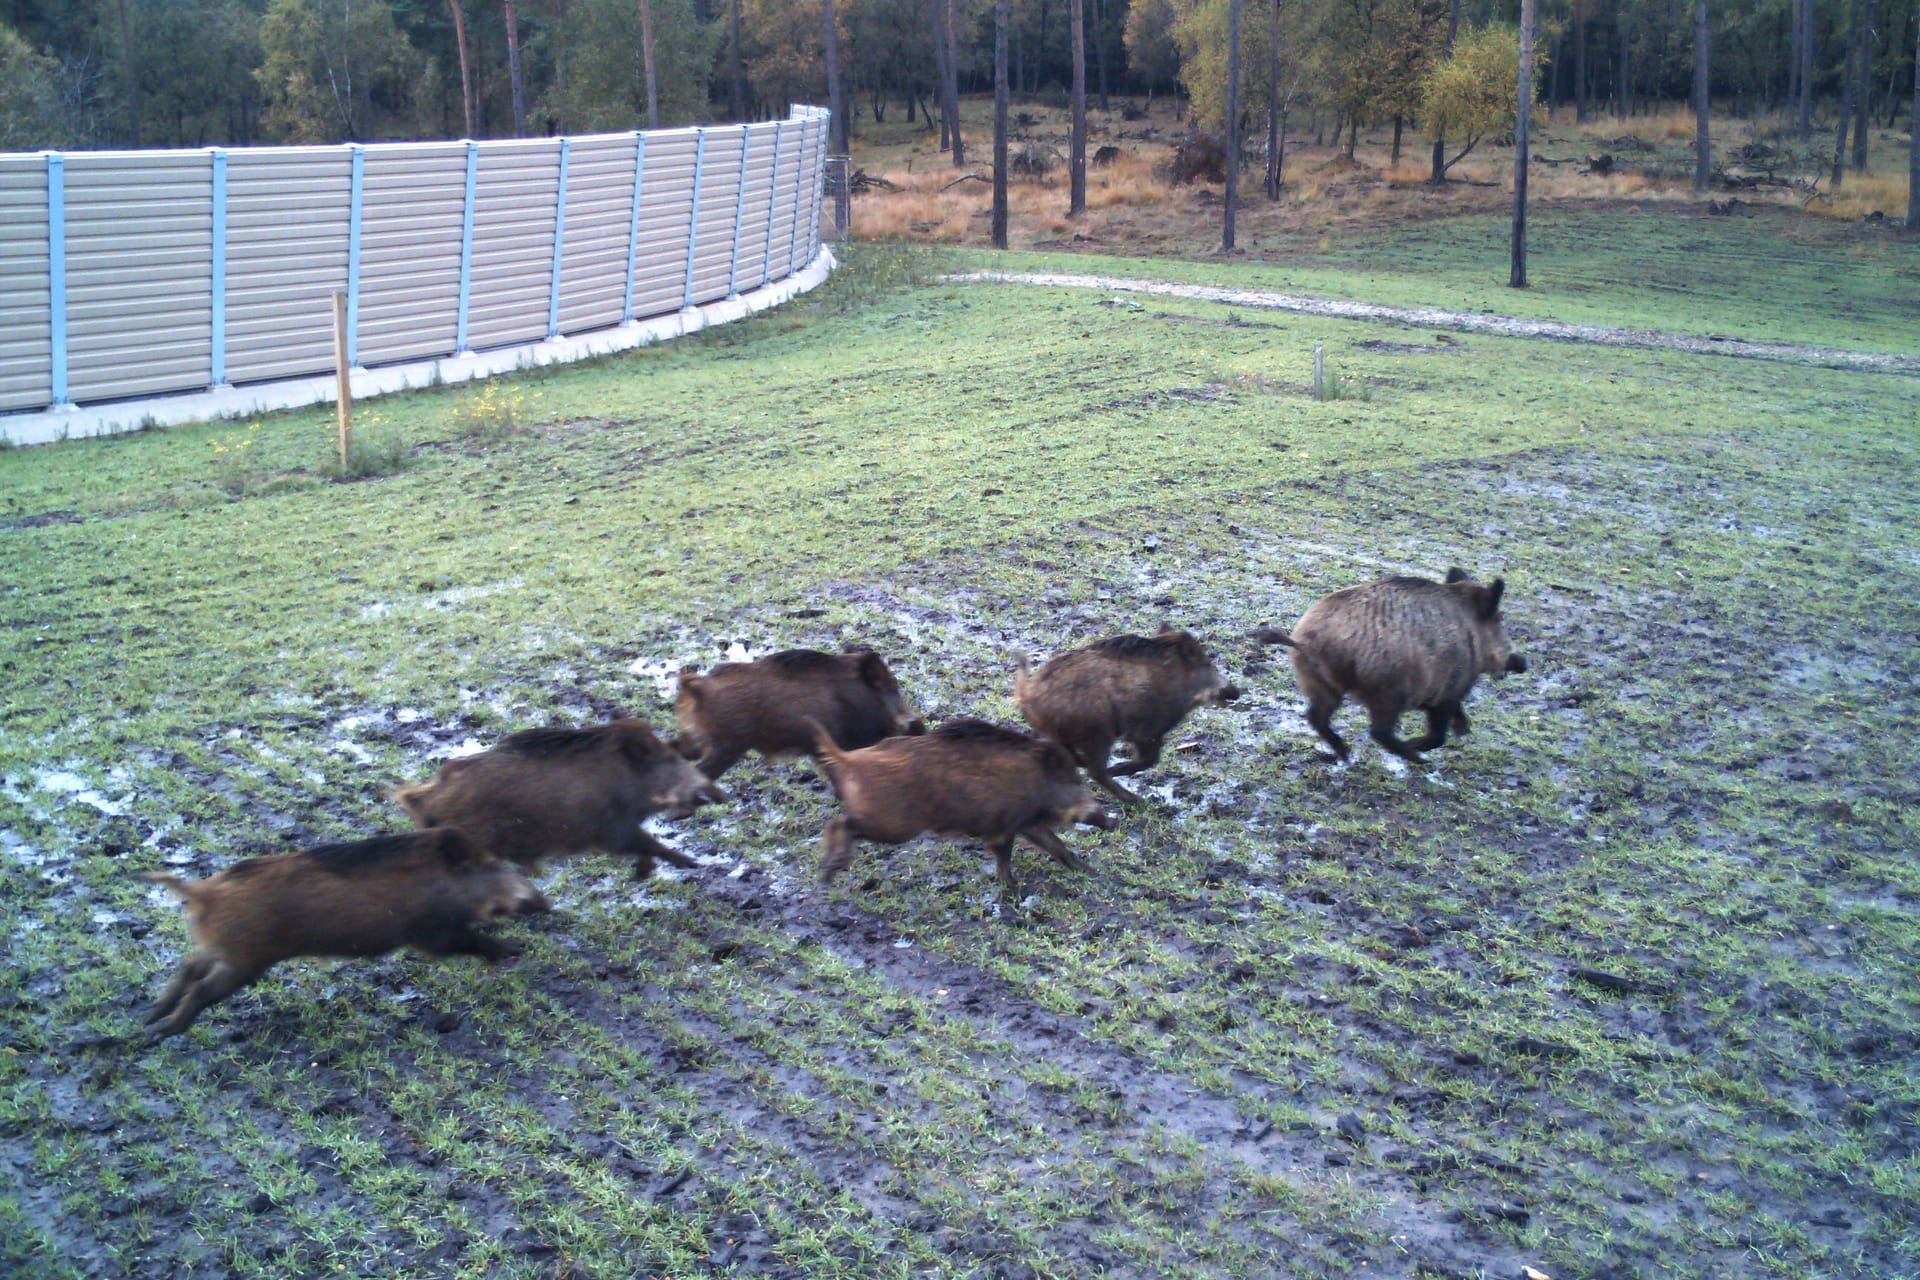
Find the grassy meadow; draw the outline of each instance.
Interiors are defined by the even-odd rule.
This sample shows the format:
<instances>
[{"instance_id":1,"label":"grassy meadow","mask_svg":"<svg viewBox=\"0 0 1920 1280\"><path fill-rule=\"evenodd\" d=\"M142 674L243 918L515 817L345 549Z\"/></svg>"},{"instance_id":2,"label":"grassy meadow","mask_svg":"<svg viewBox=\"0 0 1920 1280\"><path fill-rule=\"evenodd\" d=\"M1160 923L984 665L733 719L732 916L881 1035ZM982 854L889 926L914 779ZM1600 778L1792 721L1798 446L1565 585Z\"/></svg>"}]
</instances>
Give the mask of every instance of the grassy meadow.
<instances>
[{"instance_id":1,"label":"grassy meadow","mask_svg":"<svg viewBox=\"0 0 1920 1280\"><path fill-rule=\"evenodd\" d=\"M329 475L330 409L0 453L0 1273L42 1276L1449 1276L1920 1276L1920 798L1910 738L1920 711L1920 382L1887 374L1416 330L1170 299L936 280L982 260L963 251L853 244L831 283L775 313L595 364L363 405L378 464L350 482ZM1092 875L1016 852L1017 893L1000 893L980 846L942 838L862 851L830 890L812 869L833 799L809 763L745 761L726 776L734 801L660 829L706 865L639 884L596 856L545 873L554 916L504 928L527 949L508 964L291 961L169 1043L138 1047L139 1014L187 943L179 910L133 871L209 874L239 859L398 827L386 790L509 730L631 712L668 727L672 671L745 647L874 645L925 714L1011 720L1015 660L1166 622L1194 628L1247 697L1189 720L1116 831L1068 833ZM1912 351L1912 254L1808 249L1793 225L1752 220L1750 256L1676 248L1721 226L1593 215L1549 223L1537 294L1456 289L1479 250L1415 226L1381 267L1335 234L1302 262L1072 262L1072 266L1395 301L1578 308L1573 318ZM1365 742L1359 709L1341 715L1357 758L1336 768L1318 754L1286 662L1247 638L1342 585L1457 565L1506 578L1509 625L1531 668L1475 695L1472 735L1410 770ZM1833 300L1785 300L1750 279L1757 260ZM1317 341L1341 396L1306 393ZM1058 270L1058 256L1013 253L995 266ZM1690 262L1686 289L1643 286Z\"/></svg>"}]
</instances>

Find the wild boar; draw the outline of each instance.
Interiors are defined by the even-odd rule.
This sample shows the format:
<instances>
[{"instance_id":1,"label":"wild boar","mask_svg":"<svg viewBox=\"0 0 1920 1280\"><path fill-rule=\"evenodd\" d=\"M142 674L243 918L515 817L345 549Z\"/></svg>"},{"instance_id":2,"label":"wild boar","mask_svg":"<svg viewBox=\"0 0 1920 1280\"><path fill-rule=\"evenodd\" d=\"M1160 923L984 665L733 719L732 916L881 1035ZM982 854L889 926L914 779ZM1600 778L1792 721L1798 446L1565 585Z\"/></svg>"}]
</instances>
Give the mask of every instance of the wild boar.
<instances>
[{"instance_id":1,"label":"wild boar","mask_svg":"<svg viewBox=\"0 0 1920 1280\"><path fill-rule=\"evenodd\" d=\"M183 1032L204 1009L255 981L275 963L298 956L371 957L407 946L433 957L473 953L491 962L516 953L518 947L475 928L497 917L546 911L551 904L518 869L487 854L456 830L406 832L246 860L204 880L189 882L164 873L143 873L143 878L165 887L185 902L194 949L145 1018L148 1042Z\"/></svg>"},{"instance_id":2,"label":"wild boar","mask_svg":"<svg viewBox=\"0 0 1920 1280\"><path fill-rule=\"evenodd\" d=\"M705 676L682 670L675 714L681 730L674 747L715 780L751 749L765 757L812 752L814 741L811 725L818 723L846 750L862 749L890 736L925 733L925 725L908 704L887 664L878 654L864 649L839 655L795 648L749 663L721 663Z\"/></svg>"},{"instance_id":3,"label":"wild boar","mask_svg":"<svg viewBox=\"0 0 1920 1280\"><path fill-rule=\"evenodd\" d=\"M537 872L544 859L598 850L635 859L635 878L651 876L657 859L685 868L699 865L696 860L662 844L638 825L657 811L682 817L703 802L724 800L727 794L664 744L641 721L625 719L583 729L534 729L511 734L489 751L447 762L434 780L392 793L420 827L456 826L489 852Z\"/></svg>"},{"instance_id":4,"label":"wild boar","mask_svg":"<svg viewBox=\"0 0 1920 1280\"><path fill-rule=\"evenodd\" d=\"M896 845L928 832L982 837L995 858L999 882L1010 891L1016 886L1010 863L1014 839L1022 837L1073 871L1089 869L1054 833L1054 827L1073 822L1111 830L1113 818L1087 791L1070 756L1055 743L974 719L950 721L926 735L893 737L865 749L843 752L824 730L815 734L816 753L846 812L830 821L823 833L822 877L830 884L849 862L854 838Z\"/></svg>"},{"instance_id":5,"label":"wild boar","mask_svg":"<svg viewBox=\"0 0 1920 1280\"><path fill-rule=\"evenodd\" d=\"M1159 761L1164 738L1197 706L1229 704L1240 696L1240 690L1223 677L1194 636L1183 630L1165 629L1153 638L1131 635L1113 636L1057 655L1030 675L1023 661L1016 679L1015 699L1029 725L1065 748L1098 784L1125 803L1137 802L1139 797L1113 780L1148 769ZM1107 760L1116 741L1130 743L1134 758L1110 768Z\"/></svg>"},{"instance_id":6,"label":"wild boar","mask_svg":"<svg viewBox=\"0 0 1920 1280\"><path fill-rule=\"evenodd\" d=\"M1350 692L1371 712L1370 736L1385 749L1416 763L1420 752L1443 746L1449 732L1462 737L1471 729L1462 704L1479 676L1525 672L1527 660L1515 650L1500 613L1504 580L1481 584L1460 568L1452 568L1443 582L1399 576L1334 592L1310 607L1290 633L1265 627L1254 634L1259 641L1292 647L1292 662L1308 702L1307 720L1343 762L1350 757L1348 746L1331 726L1331 716ZM1415 707L1427 713L1429 733L1410 742L1397 737L1400 715Z\"/></svg>"}]
</instances>

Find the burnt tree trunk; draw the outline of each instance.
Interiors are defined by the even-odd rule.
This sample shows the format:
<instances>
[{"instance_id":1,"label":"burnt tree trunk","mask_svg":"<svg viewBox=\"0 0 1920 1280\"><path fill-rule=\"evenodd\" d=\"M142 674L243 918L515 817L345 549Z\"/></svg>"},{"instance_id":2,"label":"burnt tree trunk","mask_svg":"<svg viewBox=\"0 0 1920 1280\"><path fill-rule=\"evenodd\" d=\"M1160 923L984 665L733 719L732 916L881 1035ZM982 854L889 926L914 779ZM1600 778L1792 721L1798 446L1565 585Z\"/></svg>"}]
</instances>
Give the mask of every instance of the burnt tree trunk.
<instances>
[{"instance_id":1,"label":"burnt tree trunk","mask_svg":"<svg viewBox=\"0 0 1920 1280\"><path fill-rule=\"evenodd\" d=\"M525 137L526 132L525 98L517 6L516 0L503 0L504 24L508 54L513 129L515 138Z\"/></svg>"},{"instance_id":2,"label":"burnt tree trunk","mask_svg":"<svg viewBox=\"0 0 1920 1280\"><path fill-rule=\"evenodd\" d=\"M476 113L468 43L463 8L463 0L448 0L454 24L457 52L461 75L463 118L465 137L472 139L477 136Z\"/></svg>"},{"instance_id":3,"label":"burnt tree trunk","mask_svg":"<svg viewBox=\"0 0 1920 1280\"><path fill-rule=\"evenodd\" d=\"M1696 190L1706 191L1711 181L1711 156L1709 110L1709 44L1707 0L1694 0L1695 49L1694 82L1694 102L1696 118L1696 159L1694 185Z\"/></svg>"},{"instance_id":4,"label":"burnt tree trunk","mask_svg":"<svg viewBox=\"0 0 1920 1280\"><path fill-rule=\"evenodd\" d=\"M1078 216L1086 210L1087 125L1086 112L1085 21L1084 14L1085 0L1068 0L1070 8L1070 31L1072 78L1069 217Z\"/></svg>"},{"instance_id":5,"label":"burnt tree trunk","mask_svg":"<svg viewBox=\"0 0 1920 1280\"><path fill-rule=\"evenodd\" d=\"M638 0L641 23L643 65L649 129L660 128L657 85L651 17L651 0Z\"/></svg>"},{"instance_id":6,"label":"burnt tree trunk","mask_svg":"<svg viewBox=\"0 0 1920 1280\"><path fill-rule=\"evenodd\" d=\"M1240 128L1239 84L1241 0L1229 0L1229 16L1226 118L1225 195L1223 204L1222 251L1232 252L1235 248L1235 221L1237 209L1239 176Z\"/></svg>"},{"instance_id":7,"label":"burnt tree trunk","mask_svg":"<svg viewBox=\"0 0 1920 1280\"><path fill-rule=\"evenodd\" d=\"M1527 288L1525 235L1528 168L1530 151L1534 50L1536 22L1536 0L1523 0L1520 39L1517 109L1515 127L1516 156L1515 160L1510 287Z\"/></svg>"},{"instance_id":8,"label":"burnt tree trunk","mask_svg":"<svg viewBox=\"0 0 1920 1280\"><path fill-rule=\"evenodd\" d=\"M995 0L995 28L994 63L995 85L993 141L993 193L991 223L991 239L994 248L1008 248L1008 52L1009 0Z\"/></svg>"}]
</instances>

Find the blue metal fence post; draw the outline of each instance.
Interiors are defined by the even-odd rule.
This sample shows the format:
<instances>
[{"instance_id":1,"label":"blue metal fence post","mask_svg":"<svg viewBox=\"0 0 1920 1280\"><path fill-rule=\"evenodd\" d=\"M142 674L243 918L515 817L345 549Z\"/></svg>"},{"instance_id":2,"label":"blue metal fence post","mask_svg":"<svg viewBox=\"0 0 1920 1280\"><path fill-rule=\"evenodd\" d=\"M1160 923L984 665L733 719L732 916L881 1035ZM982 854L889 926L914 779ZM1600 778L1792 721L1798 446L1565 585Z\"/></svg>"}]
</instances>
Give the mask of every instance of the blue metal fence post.
<instances>
[{"instance_id":1,"label":"blue metal fence post","mask_svg":"<svg viewBox=\"0 0 1920 1280\"><path fill-rule=\"evenodd\" d=\"M364 166L365 155L363 145L350 143L350 188L347 277L346 287L347 301L347 359L349 367L359 367L357 340L363 220Z\"/></svg>"},{"instance_id":2,"label":"blue metal fence post","mask_svg":"<svg viewBox=\"0 0 1920 1280\"><path fill-rule=\"evenodd\" d=\"M697 129L696 152L689 226L683 297L683 309L690 309L693 304L694 257L697 238L701 188L703 175L706 129L701 127Z\"/></svg>"},{"instance_id":3,"label":"blue metal fence post","mask_svg":"<svg viewBox=\"0 0 1920 1280\"><path fill-rule=\"evenodd\" d=\"M560 336L558 319L565 230L565 220L570 149L570 137L561 137L560 142L558 184L550 287L548 339L553 340Z\"/></svg>"},{"instance_id":4,"label":"blue metal fence post","mask_svg":"<svg viewBox=\"0 0 1920 1280\"><path fill-rule=\"evenodd\" d=\"M50 401L55 408L73 408L68 392L68 344L64 194L64 156L58 152L46 152L48 220L50 331Z\"/></svg>"},{"instance_id":5,"label":"blue metal fence post","mask_svg":"<svg viewBox=\"0 0 1920 1280\"><path fill-rule=\"evenodd\" d=\"M477 143L468 140L466 155L465 192L459 272L455 354L460 355L472 355L468 345L468 324L471 272L474 211L477 174Z\"/></svg>"},{"instance_id":6,"label":"blue metal fence post","mask_svg":"<svg viewBox=\"0 0 1920 1280\"><path fill-rule=\"evenodd\" d=\"M784 141L784 120L775 124L775 148L769 186L769 196L765 236L765 254L761 284L766 284L772 279L771 262L773 247L773 232L776 212L780 163Z\"/></svg>"},{"instance_id":7,"label":"blue metal fence post","mask_svg":"<svg viewBox=\"0 0 1920 1280\"><path fill-rule=\"evenodd\" d=\"M748 171L748 162L751 138L751 126L743 124L739 179L736 200L736 213L733 231L727 298L733 299L738 297L737 285L740 244L742 232Z\"/></svg>"},{"instance_id":8,"label":"blue metal fence post","mask_svg":"<svg viewBox=\"0 0 1920 1280\"><path fill-rule=\"evenodd\" d=\"M786 275L791 276L795 273L799 239L799 231L803 217L802 202L805 175L810 165L808 139L812 131L809 122L803 121L799 162L796 166L793 216L790 231L790 240Z\"/></svg>"},{"instance_id":9,"label":"blue metal fence post","mask_svg":"<svg viewBox=\"0 0 1920 1280\"><path fill-rule=\"evenodd\" d=\"M211 172L211 348L209 384L213 389L226 385L226 262L228 153L223 147L210 148Z\"/></svg>"},{"instance_id":10,"label":"blue metal fence post","mask_svg":"<svg viewBox=\"0 0 1920 1280\"><path fill-rule=\"evenodd\" d=\"M646 143L646 134L636 131L636 165L634 179L626 267L625 299L622 320L624 324L634 322L633 304L639 225Z\"/></svg>"}]
</instances>

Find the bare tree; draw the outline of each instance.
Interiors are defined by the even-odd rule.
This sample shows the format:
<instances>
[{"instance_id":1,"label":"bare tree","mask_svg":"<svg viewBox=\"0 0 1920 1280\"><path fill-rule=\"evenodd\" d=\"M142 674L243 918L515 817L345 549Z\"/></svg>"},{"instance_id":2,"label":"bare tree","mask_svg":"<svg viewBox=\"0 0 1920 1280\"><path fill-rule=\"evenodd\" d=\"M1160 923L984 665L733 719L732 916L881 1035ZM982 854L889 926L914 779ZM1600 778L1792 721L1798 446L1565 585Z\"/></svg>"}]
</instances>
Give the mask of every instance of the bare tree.
<instances>
[{"instance_id":1,"label":"bare tree","mask_svg":"<svg viewBox=\"0 0 1920 1280\"><path fill-rule=\"evenodd\" d=\"M1235 249L1235 223L1238 199L1240 136L1239 74L1240 50L1241 0L1229 0L1229 21L1226 114L1225 198L1223 204L1222 250L1229 253Z\"/></svg>"},{"instance_id":2,"label":"bare tree","mask_svg":"<svg viewBox=\"0 0 1920 1280\"><path fill-rule=\"evenodd\" d=\"M1510 287L1527 288L1525 241L1527 191L1534 70L1534 49L1537 17L1536 0L1523 0L1518 67L1518 90L1515 126L1516 155L1515 159Z\"/></svg>"},{"instance_id":3,"label":"bare tree","mask_svg":"<svg viewBox=\"0 0 1920 1280\"><path fill-rule=\"evenodd\" d=\"M1920 22L1916 22L1913 97L1910 110L1909 201L1906 229L1910 236L1920 237Z\"/></svg>"},{"instance_id":4,"label":"bare tree","mask_svg":"<svg viewBox=\"0 0 1920 1280\"><path fill-rule=\"evenodd\" d=\"M991 234L993 248L1008 248L1008 57L1009 0L995 0L995 88L993 142L993 190Z\"/></svg>"},{"instance_id":5,"label":"bare tree","mask_svg":"<svg viewBox=\"0 0 1920 1280\"><path fill-rule=\"evenodd\" d=\"M1084 0L1069 0L1072 74L1071 136L1070 151L1070 197L1069 216L1077 216L1086 210L1086 186L1087 140Z\"/></svg>"},{"instance_id":6,"label":"bare tree","mask_svg":"<svg viewBox=\"0 0 1920 1280\"><path fill-rule=\"evenodd\" d=\"M742 67L740 5L739 0L730 0L730 43L731 119L736 122L743 122L746 118L745 84Z\"/></svg>"},{"instance_id":7,"label":"bare tree","mask_svg":"<svg viewBox=\"0 0 1920 1280\"><path fill-rule=\"evenodd\" d=\"M1588 118L1588 89L1586 59L1587 38L1584 0L1574 0L1574 22L1573 33L1574 47L1573 70L1575 82L1576 123L1585 123Z\"/></svg>"},{"instance_id":8,"label":"bare tree","mask_svg":"<svg viewBox=\"0 0 1920 1280\"><path fill-rule=\"evenodd\" d=\"M1865 14L1860 33L1857 72L1858 82L1853 150L1853 166L1856 171L1864 173L1868 165L1868 149L1871 119L1869 108L1871 81L1877 42L1875 27L1877 16L1877 0L1865 0Z\"/></svg>"},{"instance_id":9,"label":"bare tree","mask_svg":"<svg viewBox=\"0 0 1920 1280\"><path fill-rule=\"evenodd\" d=\"M1280 54L1280 0L1271 0L1269 12L1269 73L1267 159L1264 191L1269 201L1278 201L1281 193L1282 163L1282 131L1280 119L1281 102L1279 84L1281 63Z\"/></svg>"},{"instance_id":10,"label":"bare tree","mask_svg":"<svg viewBox=\"0 0 1920 1280\"><path fill-rule=\"evenodd\" d=\"M1853 96L1855 81L1853 71L1857 49L1860 20L1859 0L1855 0L1851 17L1849 38L1846 46L1842 77L1842 101L1836 138L1831 178L1833 188L1836 192L1842 187L1847 147L1848 131L1854 115Z\"/></svg>"},{"instance_id":11,"label":"bare tree","mask_svg":"<svg viewBox=\"0 0 1920 1280\"><path fill-rule=\"evenodd\" d=\"M643 66L649 128L657 130L660 126L658 103L658 91L653 42L650 0L638 0L641 26Z\"/></svg>"},{"instance_id":12,"label":"bare tree","mask_svg":"<svg viewBox=\"0 0 1920 1280\"><path fill-rule=\"evenodd\" d=\"M828 83L832 152L843 156L848 153L848 126L838 68L838 52L837 31L832 0L822 0L823 6L825 69Z\"/></svg>"},{"instance_id":13,"label":"bare tree","mask_svg":"<svg viewBox=\"0 0 1920 1280\"><path fill-rule=\"evenodd\" d=\"M517 6L516 0L504 0L504 21L509 61L511 100L514 137L524 137L526 132L525 98Z\"/></svg>"},{"instance_id":14,"label":"bare tree","mask_svg":"<svg viewBox=\"0 0 1920 1280\"><path fill-rule=\"evenodd\" d=\"M477 136L476 101L473 89L470 56L463 7L464 0L448 0L454 24L457 52L461 75L464 136L471 139Z\"/></svg>"},{"instance_id":15,"label":"bare tree","mask_svg":"<svg viewBox=\"0 0 1920 1280\"><path fill-rule=\"evenodd\" d=\"M1436 130L1433 143L1431 184L1437 187L1446 181L1445 141L1443 132ZM1451 0L1449 8L1449 18L1445 42L1437 56L1436 62L1444 62L1451 51L1457 36L1461 13L1461 0Z\"/></svg>"},{"instance_id":16,"label":"bare tree","mask_svg":"<svg viewBox=\"0 0 1920 1280\"><path fill-rule=\"evenodd\" d=\"M1814 57L1813 45L1815 0L1801 0L1800 12L1799 75L1798 132L1802 145L1812 141L1812 88Z\"/></svg>"},{"instance_id":17,"label":"bare tree","mask_svg":"<svg viewBox=\"0 0 1920 1280\"><path fill-rule=\"evenodd\" d=\"M1098 98L1101 111L1110 111L1106 41L1106 20L1103 0L1093 0L1094 26L1094 46L1097 71Z\"/></svg>"},{"instance_id":18,"label":"bare tree","mask_svg":"<svg viewBox=\"0 0 1920 1280\"><path fill-rule=\"evenodd\" d=\"M1696 120L1696 160L1694 186L1696 190L1706 191L1711 181L1711 152L1709 126L1709 44L1707 0L1695 0L1694 9L1695 40L1694 97Z\"/></svg>"},{"instance_id":19,"label":"bare tree","mask_svg":"<svg viewBox=\"0 0 1920 1280\"><path fill-rule=\"evenodd\" d=\"M122 67L128 114L131 146L138 149L141 145L141 128L133 45L127 0L118 0L118 15L122 41Z\"/></svg>"},{"instance_id":20,"label":"bare tree","mask_svg":"<svg viewBox=\"0 0 1920 1280\"><path fill-rule=\"evenodd\" d=\"M965 166L965 152L960 123L956 51L952 26L952 13L949 0L928 0L929 14L934 40L944 124L947 134L942 145L951 147L953 165L958 169Z\"/></svg>"}]
</instances>

